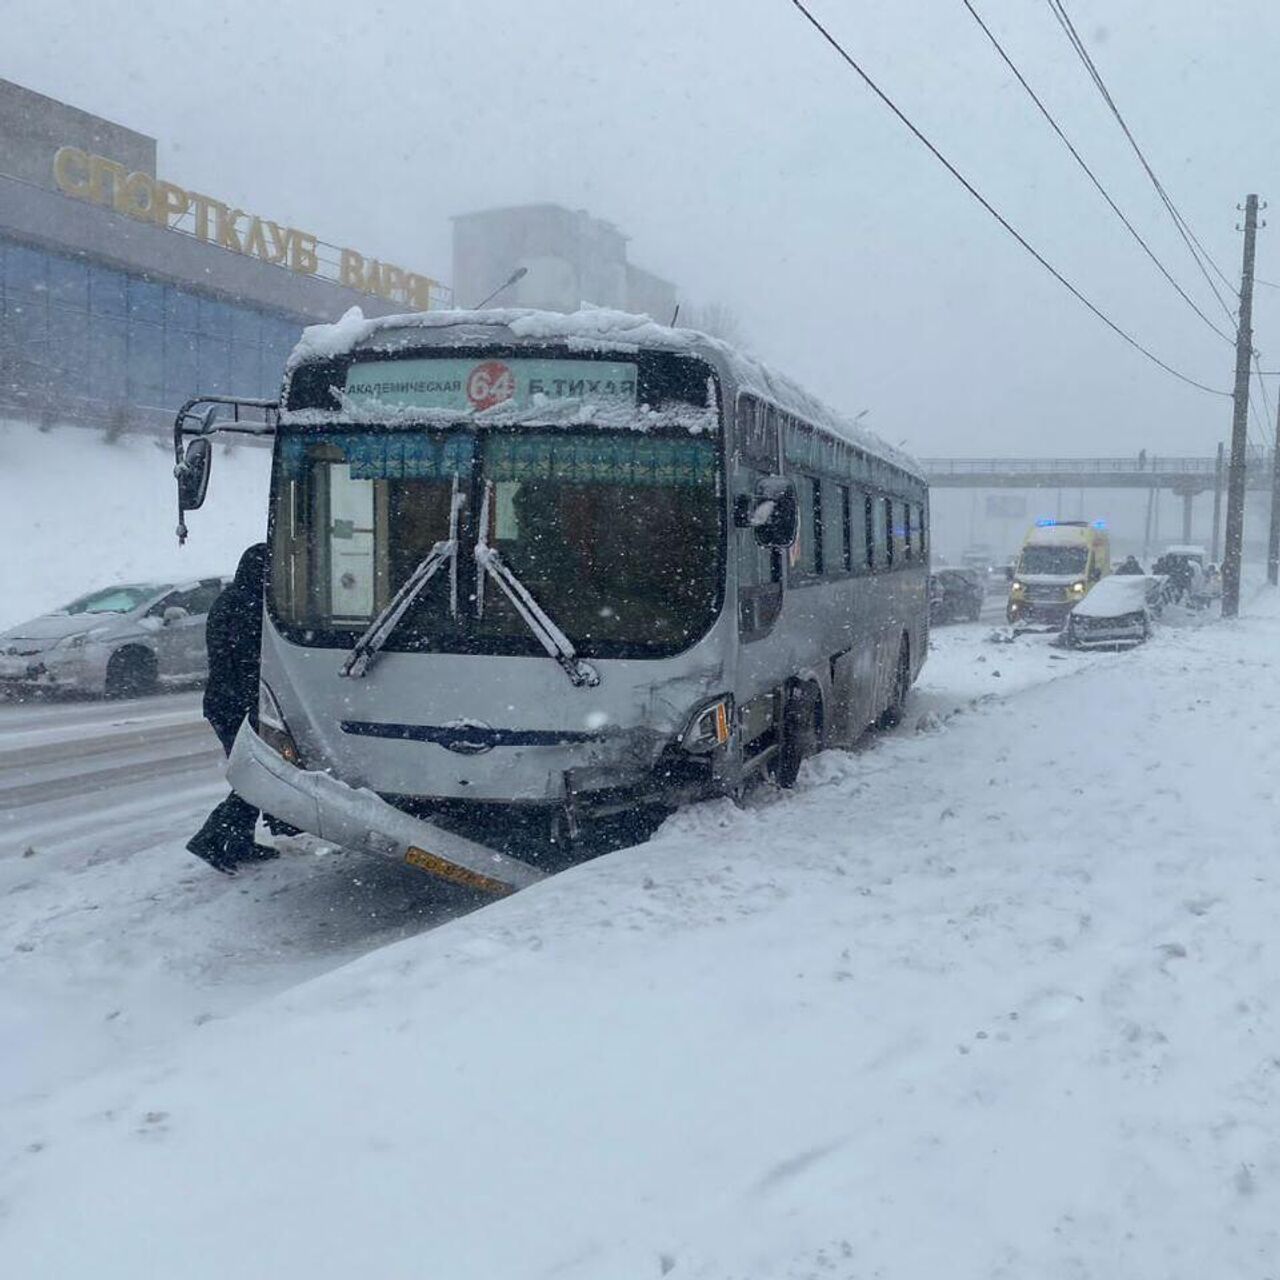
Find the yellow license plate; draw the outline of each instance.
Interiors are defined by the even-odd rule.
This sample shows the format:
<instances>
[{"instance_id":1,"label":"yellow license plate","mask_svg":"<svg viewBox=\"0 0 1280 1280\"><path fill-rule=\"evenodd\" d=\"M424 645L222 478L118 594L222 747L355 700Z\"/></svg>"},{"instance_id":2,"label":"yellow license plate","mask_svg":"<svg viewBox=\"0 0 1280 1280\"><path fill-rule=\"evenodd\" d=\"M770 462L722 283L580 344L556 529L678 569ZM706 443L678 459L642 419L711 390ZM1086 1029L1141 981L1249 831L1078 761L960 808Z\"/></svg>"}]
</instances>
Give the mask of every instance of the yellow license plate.
<instances>
[{"instance_id":1,"label":"yellow license plate","mask_svg":"<svg viewBox=\"0 0 1280 1280\"><path fill-rule=\"evenodd\" d=\"M408 864L462 886L497 896L505 896L514 892L513 887L502 882L451 862L439 856L417 847L409 846L404 859Z\"/></svg>"}]
</instances>

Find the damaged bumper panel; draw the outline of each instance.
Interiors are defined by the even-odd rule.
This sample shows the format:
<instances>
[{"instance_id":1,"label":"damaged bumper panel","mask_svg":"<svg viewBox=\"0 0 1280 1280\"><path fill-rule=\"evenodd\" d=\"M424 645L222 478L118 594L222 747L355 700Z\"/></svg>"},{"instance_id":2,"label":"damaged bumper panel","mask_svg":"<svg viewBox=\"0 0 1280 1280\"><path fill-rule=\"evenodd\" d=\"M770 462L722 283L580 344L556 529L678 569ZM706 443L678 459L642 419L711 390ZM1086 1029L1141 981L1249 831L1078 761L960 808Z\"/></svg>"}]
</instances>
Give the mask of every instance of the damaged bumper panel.
<instances>
[{"instance_id":1,"label":"damaged bumper panel","mask_svg":"<svg viewBox=\"0 0 1280 1280\"><path fill-rule=\"evenodd\" d=\"M237 735L227 769L227 780L236 793L259 809L295 827L344 848L406 863L466 887L501 897L544 878L543 873L521 861L403 812L366 789L352 787L328 774L292 766L264 742L246 721Z\"/></svg>"}]
</instances>

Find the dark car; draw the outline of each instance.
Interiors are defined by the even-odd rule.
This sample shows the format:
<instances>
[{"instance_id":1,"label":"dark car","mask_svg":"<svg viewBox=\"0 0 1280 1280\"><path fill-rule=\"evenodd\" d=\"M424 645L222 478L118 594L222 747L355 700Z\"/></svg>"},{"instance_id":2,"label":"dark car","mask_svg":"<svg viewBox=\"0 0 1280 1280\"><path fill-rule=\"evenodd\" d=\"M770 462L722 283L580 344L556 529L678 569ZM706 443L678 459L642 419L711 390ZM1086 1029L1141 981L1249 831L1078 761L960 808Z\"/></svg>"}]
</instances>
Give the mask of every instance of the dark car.
<instances>
[{"instance_id":1,"label":"dark car","mask_svg":"<svg viewBox=\"0 0 1280 1280\"><path fill-rule=\"evenodd\" d=\"M930 604L930 621L936 623L964 620L978 621L985 594L985 572L973 569L950 568L937 570L931 579Z\"/></svg>"}]
</instances>

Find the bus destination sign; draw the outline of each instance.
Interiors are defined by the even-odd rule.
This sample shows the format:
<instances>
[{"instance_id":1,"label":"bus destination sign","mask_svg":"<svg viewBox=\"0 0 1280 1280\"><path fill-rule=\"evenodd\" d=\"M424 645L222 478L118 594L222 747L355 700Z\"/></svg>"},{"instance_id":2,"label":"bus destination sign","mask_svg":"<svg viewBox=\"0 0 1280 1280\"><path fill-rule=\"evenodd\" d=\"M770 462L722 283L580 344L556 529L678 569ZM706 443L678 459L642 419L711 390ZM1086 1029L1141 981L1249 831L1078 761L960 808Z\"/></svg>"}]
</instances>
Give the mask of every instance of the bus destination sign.
<instances>
[{"instance_id":1,"label":"bus destination sign","mask_svg":"<svg viewBox=\"0 0 1280 1280\"><path fill-rule=\"evenodd\" d=\"M637 365L602 361L515 359L478 361L452 358L356 362L348 368L344 392L349 407L367 410L383 407L437 409L479 413L505 404L518 409L567 402L634 406L637 396Z\"/></svg>"}]
</instances>

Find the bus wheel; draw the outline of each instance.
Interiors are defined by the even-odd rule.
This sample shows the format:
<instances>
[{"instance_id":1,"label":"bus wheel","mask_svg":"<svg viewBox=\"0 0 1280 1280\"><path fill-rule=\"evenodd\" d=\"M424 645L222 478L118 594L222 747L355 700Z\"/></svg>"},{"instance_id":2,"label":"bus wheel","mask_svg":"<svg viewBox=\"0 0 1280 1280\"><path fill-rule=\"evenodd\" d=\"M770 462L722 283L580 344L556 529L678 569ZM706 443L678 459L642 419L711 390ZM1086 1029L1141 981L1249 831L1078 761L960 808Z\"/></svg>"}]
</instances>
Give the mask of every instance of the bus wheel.
<instances>
[{"instance_id":1,"label":"bus wheel","mask_svg":"<svg viewBox=\"0 0 1280 1280\"><path fill-rule=\"evenodd\" d=\"M908 643L904 636L900 649L894 677L893 691L890 703L881 714L876 726L883 730L894 728L901 723L910 686L910 660Z\"/></svg>"},{"instance_id":2,"label":"bus wheel","mask_svg":"<svg viewBox=\"0 0 1280 1280\"><path fill-rule=\"evenodd\" d=\"M157 678L156 662L154 656L145 649L127 648L114 653L109 660L105 677L104 692L108 698L124 698L145 695L154 691Z\"/></svg>"},{"instance_id":3,"label":"bus wheel","mask_svg":"<svg viewBox=\"0 0 1280 1280\"><path fill-rule=\"evenodd\" d=\"M819 743L820 703L816 694L810 689L798 687L789 694L783 716L781 738L773 769L773 776L778 786L789 790L795 786L802 760L817 751Z\"/></svg>"}]
</instances>

